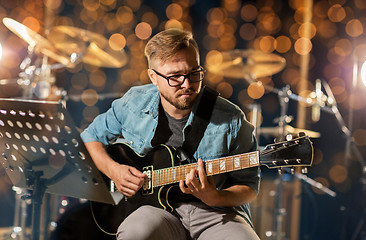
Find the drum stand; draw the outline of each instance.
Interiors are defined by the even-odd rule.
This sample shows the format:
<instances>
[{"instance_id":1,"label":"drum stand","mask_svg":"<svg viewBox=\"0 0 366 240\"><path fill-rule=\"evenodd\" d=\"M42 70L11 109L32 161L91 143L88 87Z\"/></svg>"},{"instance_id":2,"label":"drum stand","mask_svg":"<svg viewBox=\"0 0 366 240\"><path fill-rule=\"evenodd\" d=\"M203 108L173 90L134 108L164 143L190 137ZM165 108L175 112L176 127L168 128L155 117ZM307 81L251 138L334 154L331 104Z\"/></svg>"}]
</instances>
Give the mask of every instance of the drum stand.
<instances>
[{"instance_id":1,"label":"drum stand","mask_svg":"<svg viewBox=\"0 0 366 240\"><path fill-rule=\"evenodd\" d=\"M277 180L277 187L275 204L275 208L274 227L275 231L272 235L278 240L283 239L285 234L282 229L284 221L284 217L286 214L286 210L282 204L283 202L283 169L279 169L279 174ZM285 129L286 125L290 122L292 118L286 115L288 109L289 95L292 94L288 85L278 92L279 102L280 102L281 112L280 116L277 121L278 121L279 133L279 137L283 140L286 134L286 130Z\"/></svg>"},{"instance_id":2,"label":"drum stand","mask_svg":"<svg viewBox=\"0 0 366 240\"><path fill-rule=\"evenodd\" d=\"M279 175L277 181L278 185L277 188L275 204L275 209L274 226L275 232L269 231L271 235L277 240L285 239L285 234L283 231L284 217L286 214L286 210L283 206L283 175L282 175L284 171L293 174L297 178L317 188L332 197L336 197L336 193L327 188L320 183L313 180L305 175L295 172L292 168L291 170L283 169L279 169ZM291 116L286 115L288 108L288 103L290 99L309 104L305 99L292 93L288 85L281 90L273 89L272 91L278 95L281 109L281 116L277 119L279 130L279 137L283 140L286 136L286 125L293 120ZM326 106L319 106L321 110L337 115L333 108L333 109Z\"/></svg>"},{"instance_id":3,"label":"drum stand","mask_svg":"<svg viewBox=\"0 0 366 240\"><path fill-rule=\"evenodd\" d=\"M68 113L61 103L31 100L11 99L0 99L0 161L14 186L30 190L30 198L32 202L32 240L38 240L40 236L40 215L43 197L46 192L94 201L112 204L116 204L123 196L115 196L110 193L104 179L95 166L84 145Z\"/></svg>"}]
</instances>

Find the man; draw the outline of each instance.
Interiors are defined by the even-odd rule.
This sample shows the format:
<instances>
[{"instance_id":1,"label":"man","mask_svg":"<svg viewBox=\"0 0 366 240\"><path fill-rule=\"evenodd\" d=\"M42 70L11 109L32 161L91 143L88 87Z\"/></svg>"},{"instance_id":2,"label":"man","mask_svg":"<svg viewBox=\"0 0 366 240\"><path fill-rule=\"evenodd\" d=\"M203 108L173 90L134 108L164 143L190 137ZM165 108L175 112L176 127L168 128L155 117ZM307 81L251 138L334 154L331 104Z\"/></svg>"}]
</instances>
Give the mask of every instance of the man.
<instances>
[{"instance_id":1,"label":"man","mask_svg":"<svg viewBox=\"0 0 366 240\"><path fill-rule=\"evenodd\" d=\"M112 143L118 138L127 143L139 154L145 154L155 145L164 144L176 147L182 146L190 130L195 113L191 110L199 103L198 97L201 90L204 71L200 64L198 47L190 32L174 29L168 29L157 34L146 44L145 53L149 64L148 74L152 84L131 88L121 99L115 100L107 112L96 117L94 121L81 135L90 154L99 170L114 181L119 191L127 197L133 197L141 188L147 176L134 167L117 163L107 153L104 146ZM146 205L137 209L122 222L117 233L118 239L220 239L259 239L252 227L248 206L248 203L254 199L259 189L259 168L250 168L210 177L206 175L203 161L256 150L256 142L253 136L253 126L247 122L243 113L238 107L222 98L218 97L203 137L193 155L198 161L198 169L191 170L186 176L185 181L180 181L178 191L174 195L183 197L174 204L175 211L171 213L160 208Z\"/></svg>"}]
</instances>

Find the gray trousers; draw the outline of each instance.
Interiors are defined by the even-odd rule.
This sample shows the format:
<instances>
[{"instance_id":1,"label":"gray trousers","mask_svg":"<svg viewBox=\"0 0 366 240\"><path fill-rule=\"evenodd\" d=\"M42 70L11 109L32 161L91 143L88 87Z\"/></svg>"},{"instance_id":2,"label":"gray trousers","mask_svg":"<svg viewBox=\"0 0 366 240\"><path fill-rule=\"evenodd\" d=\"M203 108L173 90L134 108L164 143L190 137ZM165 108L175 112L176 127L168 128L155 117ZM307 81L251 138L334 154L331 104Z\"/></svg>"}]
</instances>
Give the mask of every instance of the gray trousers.
<instances>
[{"instance_id":1,"label":"gray trousers","mask_svg":"<svg viewBox=\"0 0 366 240\"><path fill-rule=\"evenodd\" d=\"M118 240L181 240L189 240L193 239L202 240L223 240L227 239L234 240L258 240L259 238L251 226L241 217L235 214L217 210L209 207L202 203L191 202L193 203L185 203L178 205L175 209L175 215L164 210L150 206L143 206L137 209L122 222L118 229L117 236Z\"/></svg>"}]
</instances>

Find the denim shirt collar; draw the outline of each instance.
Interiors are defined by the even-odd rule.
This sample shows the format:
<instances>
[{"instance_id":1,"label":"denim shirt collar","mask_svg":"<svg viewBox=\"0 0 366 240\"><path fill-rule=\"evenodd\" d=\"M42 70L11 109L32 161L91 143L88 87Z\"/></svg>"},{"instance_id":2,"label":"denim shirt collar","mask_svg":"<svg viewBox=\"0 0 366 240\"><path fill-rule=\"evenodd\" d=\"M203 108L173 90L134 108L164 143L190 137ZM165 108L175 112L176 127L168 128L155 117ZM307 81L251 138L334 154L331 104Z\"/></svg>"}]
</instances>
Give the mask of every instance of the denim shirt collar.
<instances>
[{"instance_id":1,"label":"denim shirt collar","mask_svg":"<svg viewBox=\"0 0 366 240\"><path fill-rule=\"evenodd\" d=\"M145 108L140 111L147 114L150 114L154 119L158 117L159 110L160 96L159 92L158 91L156 87L156 91L153 92L153 94L151 94L151 101L147 104Z\"/></svg>"}]
</instances>

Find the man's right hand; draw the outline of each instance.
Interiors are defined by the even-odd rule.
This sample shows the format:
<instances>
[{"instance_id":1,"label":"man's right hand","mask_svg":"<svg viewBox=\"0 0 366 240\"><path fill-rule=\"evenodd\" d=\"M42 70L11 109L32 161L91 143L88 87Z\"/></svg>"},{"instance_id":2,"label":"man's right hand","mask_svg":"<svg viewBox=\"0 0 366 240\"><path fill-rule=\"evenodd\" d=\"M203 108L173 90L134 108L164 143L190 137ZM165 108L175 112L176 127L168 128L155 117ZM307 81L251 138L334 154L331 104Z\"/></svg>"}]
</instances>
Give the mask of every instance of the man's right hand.
<instances>
[{"instance_id":1,"label":"man's right hand","mask_svg":"<svg viewBox=\"0 0 366 240\"><path fill-rule=\"evenodd\" d=\"M135 168L127 165L122 165L113 160L107 153L102 143L95 141L85 143L85 145L92 158L98 169L112 180L114 181L115 185L120 192L124 195L128 197L132 197L143 185L144 181L147 176Z\"/></svg>"},{"instance_id":2,"label":"man's right hand","mask_svg":"<svg viewBox=\"0 0 366 240\"><path fill-rule=\"evenodd\" d=\"M128 197L131 197L135 195L138 190L142 187L144 182L147 177L146 175L135 168L127 165L118 165L118 166L112 169L111 170L111 178L114 182L117 189L124 195Z\"/></svg>"}]
</instances>

